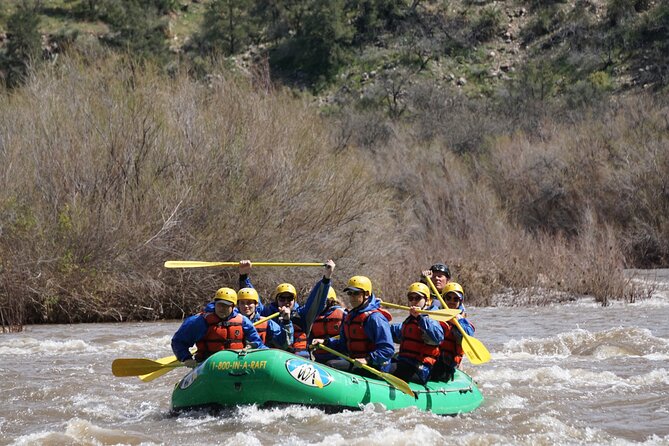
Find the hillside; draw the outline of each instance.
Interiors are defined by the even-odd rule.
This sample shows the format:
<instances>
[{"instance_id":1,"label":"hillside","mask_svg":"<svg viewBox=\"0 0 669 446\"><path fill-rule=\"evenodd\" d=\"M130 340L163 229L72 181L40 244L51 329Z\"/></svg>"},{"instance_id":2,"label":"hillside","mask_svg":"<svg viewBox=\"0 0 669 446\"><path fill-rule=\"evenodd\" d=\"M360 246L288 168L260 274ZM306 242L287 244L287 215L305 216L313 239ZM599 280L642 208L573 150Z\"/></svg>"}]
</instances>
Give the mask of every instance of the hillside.
<instances>
[{"instance_id":1,"label":"hillside","mask_svg":"<svg viewBox=\"0 0 669 446\"><path fill-rule=\"evenodd\" d=\"M239 2L227 11L223 0L153 0L140 7L131 0L120 2L76 0L42 0L28 3L39 18L38 30L42 35L43 56L48 58L89 38L144 53L167 50L173 55L168 58L202 65L200 56L213 52L228 54L232 62L250 74L257 73L268 60L273 81L315 92L327 103L338 104L367 95L390 77L397 83L416 83L427 77L437 84L456 87L472 95L490 95L506 84L529 77L528 82L541 84L542 95L573 95L626 92L641 89L664 90L669 82L669 5L656 0L515 0L511 1L451 0L446 2L389 0L350 2L358 6L345 7L343 2L332 2L329 10L313 12L314 20L323 20L318 14L342 15L340 22L323 23L323 35L309 35L301 40L295 37L308 26L310 2L274 2L271 14L283 21L278 25L264 15L272 8L255 6L253 1ZM10 17L25 0L7 0L0 12L0 44L6 47L11 42ZM140 48L126 37L119 38L127 29L138 35L136 27L146 33L138 37L146 41L148 32L160 33L162 42L151 46L143 41ZM296 53L312 52L312 61L299 59ZM225 29L225 20L238 21L229 31ZM146 16L143 21L131 16L139 11ZM239 42L231 48L226 46L233 36ZM364 15L363 9L373 10L374 14Z\"/></svg>"}]
</instances>

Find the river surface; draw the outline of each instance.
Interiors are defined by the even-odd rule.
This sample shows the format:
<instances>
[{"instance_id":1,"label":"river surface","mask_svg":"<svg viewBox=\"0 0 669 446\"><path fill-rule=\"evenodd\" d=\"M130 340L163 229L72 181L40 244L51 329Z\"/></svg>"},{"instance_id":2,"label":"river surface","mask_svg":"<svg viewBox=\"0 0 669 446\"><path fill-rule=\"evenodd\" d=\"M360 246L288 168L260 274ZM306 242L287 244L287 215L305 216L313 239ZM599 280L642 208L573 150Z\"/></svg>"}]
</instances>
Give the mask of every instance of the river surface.
<instances>
[{"instance_id":1,"label":"river surface","mask_svg":"<svg viewBox=\"0 0 669 446\"><path fill-rule=\"evenodd\" d=\"M493 353L491 362L476 367L464 359L462 368L477 380L486 400L475 412L453 417L438 416L413 409L386 411L381 405L369 405L357 411L327 414L318 409L295 406L267 409L248 406L217 414L199 411L172 416L169 404L172 387L184 372L181 368L146 384L136 378L115 378L111 373L111 362L118 357L157 358L170 355L169 341L180 322L26 326L24 332L0 335L0 445L82 445L145 444L189 445L198 444L265 445L274 444L305 445L436 445L457 441L457 445L591 445L669 445L669 298L666 288L655 291L653 298L632 304L618 303L605 308L585 299L571 304L536 308L510 307L469 308L470 318L477 326L476 336Z\"/></svg>"}]
</instances>

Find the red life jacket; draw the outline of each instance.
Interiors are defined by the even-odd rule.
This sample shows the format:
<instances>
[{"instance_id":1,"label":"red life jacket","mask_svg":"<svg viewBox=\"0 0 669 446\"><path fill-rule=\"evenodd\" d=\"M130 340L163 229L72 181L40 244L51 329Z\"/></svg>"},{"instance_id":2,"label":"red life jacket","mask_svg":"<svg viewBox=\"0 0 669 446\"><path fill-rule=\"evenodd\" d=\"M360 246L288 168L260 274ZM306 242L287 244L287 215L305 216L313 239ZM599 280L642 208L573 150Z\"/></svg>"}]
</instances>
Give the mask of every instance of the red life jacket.
<instances>
[{"instance_id":1,"label":"red life jacket","mask_svg":"<svg viewBox=\"0 0 669 446\"><path fill-rule=\"evenodd\" d=\"M289 347L288 351L295 353L303 352L308 351L308 343L307 336L302 327L302 322L301 318L297 317L293 317L291 320L293 324L294 334L294 340L293 344Z\"/></svg>"},{"instance_id":2,"label":"red life jacket","mask_svg":"<svg viewBox=\"0 0 669 446\"><path fill-rule=\"evenodd\" d=\"M344 321L344 333L346 337L347 347L350 358L364 358L371 352L375 350L375 345L367 336L364 330L364 324L367 318L373 313L378 312L382 314L388 321L392 320L392 316L386 311L382 309L376 309L355 314L349 313Z\"/></svg>"},{"instance_id":3,"label":"red life jacket","mask_svg":"<svg viewBox=\"0 0 669 446\"><path fill-rule=\"evenodd\" d=\"M264 345L265 343L266 345L266 339L269 321L267 320L259 324L254 324L254 326L260 337Z\"/></svg>"},{"instance_id":4,"label":"red life jacket","mask_svg":"<svg viewBox=\"0 0 669 446\"><path fill-rule=\"evenodd\" d=\"M334 309L331 313L326 316L320 314L313 323L311 333L311 338L316 338L323 339L336 336L340 334L340 328L345 316L343 309L338 307Z\"/></svg>"},{"instance_id":5,"label":"red life jacket","mask_svg":"<svg viewBox=\"0 0 669 446\"><path fill-rule=\"evenodd\" d=\"M447 322L440 322L444 332L444 341L439 345L440 355L443 360L448 364L457 367L460 365L464 352L461 346L461 340L458 339L454 333L454 326Z\"/></svg>"},{"instance_id":6,"label":"red life jacket","mask_svg":"<svg viewBox=\"0 0 669 446\"><path fill-rule=\"evenodd\" d=\"M208 325L208 329L204 337L196 343L197 349L195 359L200 362L217 352L223 350L240 349L244 349L244 335L242 327L242 315L238 314L234 317L226 321L224 321L214 313L204 313L204 318Z\"/></svg>"},{"instance_id":7,"label":"red life jacket","mask_svg":"<svg viewBox=\"0 0 669 446\"><path fill-rule=\"evenodd\" d=\"M310 337L313 338L324 339L340 335L341 326L346 315L345 311L340 307L336 307L327 316L323 315L319 315L317 319L313 323ZM324 362L335 357L335 356L321 349L315 349L311 352L315 360Z\"/></svg>"},{"instance_id":8,"label":"red life jacket","mask_svg":"<svg viewBox=\"0 0 669 446\"><path fill-rule=\"evenodd\" d=\"M433 366L438 360L440 353L440 349L439 345L429 345L424 342L422 335L422 331L416 318L409 316L404 322L401 329L402 339L400 345L400 349L399 356L402 357L414 359L426 365Z\"/></svg>"}]
</instances>

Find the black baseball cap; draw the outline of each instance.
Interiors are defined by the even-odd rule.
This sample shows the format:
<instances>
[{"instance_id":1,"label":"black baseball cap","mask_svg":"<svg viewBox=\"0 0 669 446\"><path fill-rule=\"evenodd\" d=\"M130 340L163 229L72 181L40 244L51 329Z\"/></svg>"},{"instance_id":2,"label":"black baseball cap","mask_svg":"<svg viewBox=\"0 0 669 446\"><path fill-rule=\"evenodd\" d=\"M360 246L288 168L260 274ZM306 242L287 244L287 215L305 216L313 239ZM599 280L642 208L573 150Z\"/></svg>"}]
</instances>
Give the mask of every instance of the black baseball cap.
<instances>
[{"instance_id":1,"label":"black baseball cap","mask_svg":"<svg viewBox=\"0 0 669 446\"><path fill-rule=\"evenodd\" d=\"M442 263L436 263L430 267L430 270L434 272L441 272L445 274L447 278L451 279L451 275L449 267L446 264Z\"/></svg>"}]
</instances>

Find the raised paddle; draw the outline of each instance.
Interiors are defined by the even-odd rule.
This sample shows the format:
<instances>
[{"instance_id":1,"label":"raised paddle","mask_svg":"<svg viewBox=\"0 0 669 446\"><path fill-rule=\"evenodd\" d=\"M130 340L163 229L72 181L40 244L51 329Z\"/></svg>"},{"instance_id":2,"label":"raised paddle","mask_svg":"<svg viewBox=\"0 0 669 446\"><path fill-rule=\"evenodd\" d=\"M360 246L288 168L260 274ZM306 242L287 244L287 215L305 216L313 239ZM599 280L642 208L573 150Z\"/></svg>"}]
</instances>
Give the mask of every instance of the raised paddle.
<instances>
[{"instance_id":1,"label":"raised paddle","mask_svg":"<svg viewBox=\"0 0 669 446\"><path fill-rule=\"evenodd\" d=\"M238 267L240 262L218 262L196 261L167 261L163 264L165 268L191 268L214 267ZM270 266L279 267L322 267L326 265L322 263L292 262L252 262L253 267L272 267Z\"/></svg>"},{"instance_id":2,"label":"raised paddle","mask_svg":"<svg viewBox=\"0 0 669 446\"><path fill-rule=\"evenodd\" d=\"M438 310L417 310L419 313L428 315L435 320L440 321L446 322L452 320L456 315L461 313L461 310L443 309ZM406 310L410 310L410 307L391 303L383 301L382 300L381 305L385 307Z\"/></svg>"},{"instance_id":3,"label":"raised paddle","mask_svg":"<svg viewBox=\"0 0 669 446\"><path fill-rule=\"evenodd\" d=\"M163 367L148 373L139 375L140 379L145 382L149 382L169 372L181 364L177 359L175 355L170 356L158 359L153 362L159 363L163 365ZM276 317L281 313L276 312L266 317L262 318L252 324L256 326L266 321ZM123 375L126 376L136 376L134 375Z\"/></svg>"},{"instance_id":4,"label":"raised paddle","mask_svg":"<svg viewBox=\"0 0 669 446\"><path fill-rule=\"evenodd\" d=\"M397 389L406 394L416 398L415 394L409 386L407 382L389 373L382 372L345 355L337 351L326 346L321 343L317 347L346 360L357 366L362 368L370 373L380 377Z\"/></svg>"},{"instance_id":5,"label":"raised paddle","mask_svg":"<svg viewBox=\"0 0 669 446\"><path fill-rule=\"evenodd\" d=\"M472 364L481 364L487 362L491 359L491 355L485 346L477 339L468 335L464 330L457 320L457 318L454 318L448 322L453 323L462 335L462 340L461 344L464 351ZM433 293L435 293L444 308L448 308L443 298L432 281L430 277L426 276L425 277Z\"/></svg>"}]
</instances>

